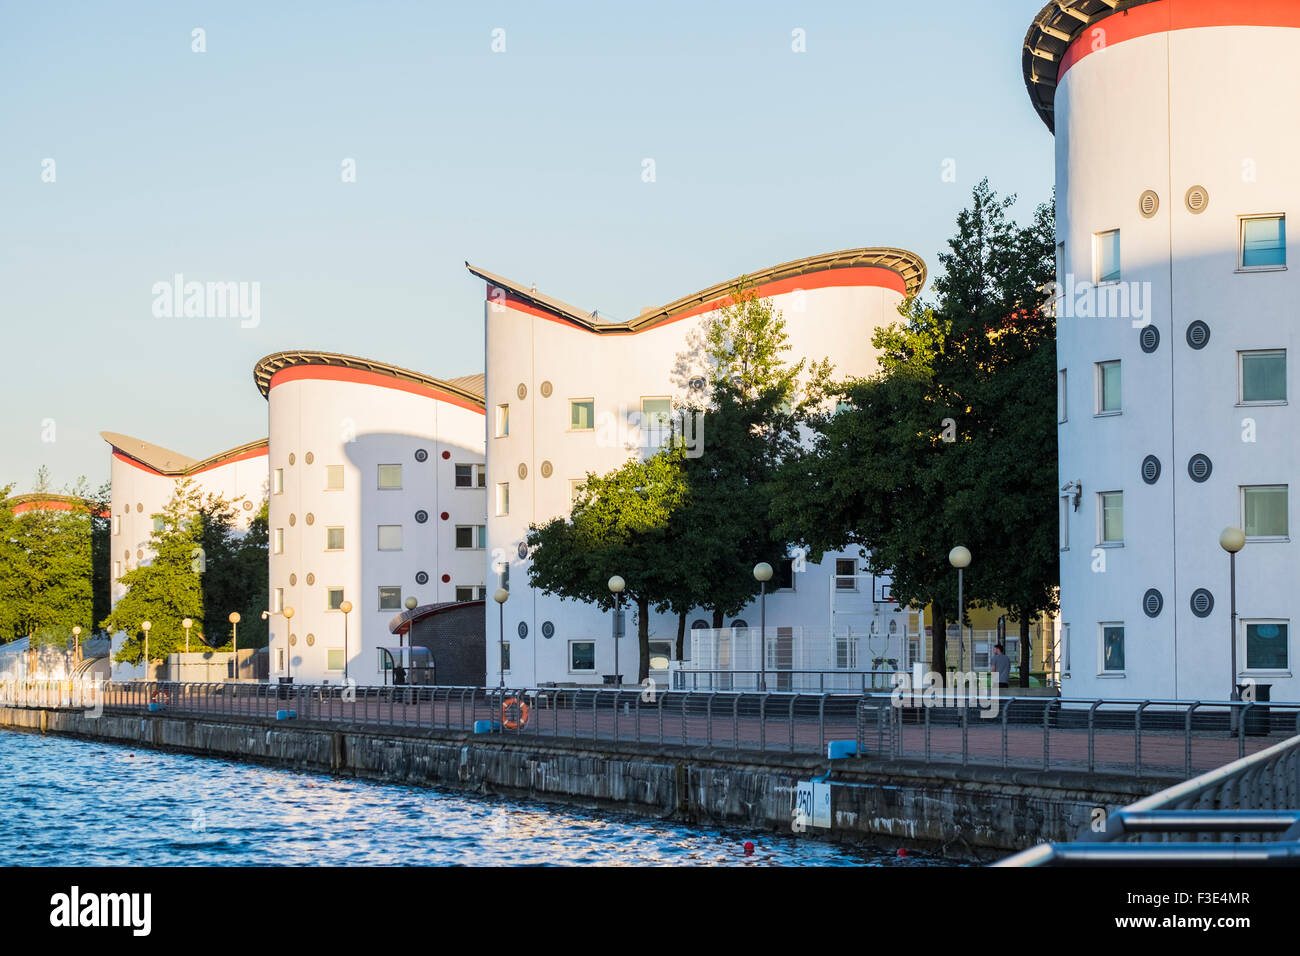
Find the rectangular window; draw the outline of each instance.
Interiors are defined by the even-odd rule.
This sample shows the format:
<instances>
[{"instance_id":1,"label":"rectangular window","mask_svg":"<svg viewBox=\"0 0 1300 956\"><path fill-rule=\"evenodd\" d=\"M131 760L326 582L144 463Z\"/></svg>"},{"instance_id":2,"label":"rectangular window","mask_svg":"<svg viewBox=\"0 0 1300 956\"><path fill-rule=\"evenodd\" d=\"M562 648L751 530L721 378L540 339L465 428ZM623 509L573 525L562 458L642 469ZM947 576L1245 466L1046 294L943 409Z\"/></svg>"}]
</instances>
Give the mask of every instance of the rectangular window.
<instances>
[{"instance_id":1,"label":"rectangular window","mask_svg":"<svg viewBox=\"0 0 1300 956\"><path fill-rule=\"evenodd\" d=\"M660 447L668 443L672 434L672 399L663 397L649 398L642 397L641 402L641 411L640 426L642 433L642 445L650 447Z\"/></svg>"},{"instance_id":2,"label":"rectangular window","mask_svg":"<svg viewBox=\"0 0 1300 956\"><path fill-rule=\"evenodd\" d=\"M505 437L509 435L509 404L501 404L496 406L495 427L495 437Z\"/></svg>"},{"instance_id":3,"label":"rectangular window","mask_svg":"<svg viewBox=\"0 0 1300 956\"><path fill-rule=\"evenodd\" d=\"M402 489L402 464L379 464L378 469L378 488L382 490Z\"/></svg>"},{"instance_id":4,"label":"rectangular window","mask_svg":"<svg viewBox=\"0 0 1300 956\"><path fill-rule=\"evenodd\" d=\"M285 666L284 648L280 647L277 650L277 672L284 672Z\"/></svg>"},{"instance_id":5,"label":"rectangular window","mask_svg":"<svg viewBox=\"0 0 1300 956\"><path fill-rule=\"evenodd\" d=\"M1058 371L1058 423L1064 423L1068 421L1067 402L1067 370L1063 369Z\"/></svg>"},{"instance_id":6,"label":"rectangular window","mask_svg":"<svg viewBox=\"0 0 1300 956\"><path fill-rule=\"evenodd\" d=\"M1125 671L1125 653L1124 642L1125 630L1123 624L1101 624L1101 647L1102 669L1104 673L1114 672L1121 673Z\"/></svg>"},{"instance_id":7,"label":"rectangular window","mask_svg":"<svg viewBox=\"0 0 1300 956\"><path fill-rule=\"evenodd\" d=\"M1071 499L1069 495L1063 495L1059 500L1059 518L1060 550L1065 551L1069 550L1069 525L1070 503Z\"/></svg>"},{"instance_id":8,"label":"rectangular window","mask_svg":"<svg viewBox=\"0 0 1300 956\"><path fill-rule=\"evenodd\" d=\"M340 610L344 599L344 588L340 586L338 587L326 587L326 610L333 611Z\"/></svg>"},{"instance_id":9,"label":"rectangular window","mask_svg":"<svg viewBox=\"0 0 1300 956\"><path fill-rule=\"evenodd\" d=\"M120 516L112 516L112 535L120 535Z\"/></svg>"},{"instance_id":10,"label":"rectangular window","mask_svg":"<svg viewBox=\"0 0 1300 956\"><path fill-rule=\"evenodd\" d=\"M835 566L836 577L835 586L837 590L857 590L857 581L856 576L857 568L855 559L836 559Z\"/></svg>"},{"instance_id":11,"label":"rectangular window","mask_svg":"<svg viewBox=\"0 0 1300 956\"><path fill-rule=\"evenodd\" d=\"M378 586L378 610L400 610L402 607L402 590L400 586Z\"/></svg>"},{"instance_id":12,"label":"rectangular window","mask_svg":"<svg viewBox=\"0 0 1300 956\"><path fill-rule=\"evenodd\" d=\"M272 494L282 494L284 490L283 469L278 468L273 470L272 475Z\"/></svg>"},{"instance_id":13,"label":"rectangular window","mask_svg":"<svg viewBox=\"0 0 1300 956\"><path fill-rule=\"evenodd\" d=\"M569 484L571 506L577 502L581 495L585 483L585 479L570 479Z\"/></svg>"},{"instance_id":14,"label":"rectangular window","mask_svg":"<svg viewBox=\"0 0 1300 956\"><path fill-rule=\"evenodd\" d=\"M482 549L486 547L486 526L479 525L477 526L457 526L455 530L455 547L462 550L477 549Z\"/></svg>"},{"instance_id":15,"label":"rectangular window","mask_svg":"<svg viewBox=\"0 0 1300 956\"><path fill-rule=\"evenodd\" d=\"M649 641L649 669L662 671L667 670L672 657L672 643L668 641Z\"/></svg>"},{"instance_id":16,"label":"rectangular window","mask_svg":"<svg viewBox=\"0 0 1300 956\"><path fill-rule=\"evenodd\" d=\"M166 520L164 515L158 514L152 515L152 527L154 532L164 532L166 525Z\"/></svg>"},{"instance_id":17,"label":"rectangular window","mask_svg":"<svg viewBox=\"0 0 1300 956\"><path fill-rule=\"evenodd\" d=\"M114 571L113 573L114 579L120 579L122 574L122 564L120 560L116 560L114 563Z\"/></svg>"},{"instance_id":18,"label":"rectangular window","mask_svg":"<svg viewBox=\"0 0 1300 956\"><path fill-rule=\"evenodd\" d=\"M858 639L851 636L837 636L835 640L836 665L837 669L856 669L858 656Z\"/></svg>"},{"instance_id":19,"label":"rectangular window","mask_svg":"<svg viewBox=\"0 0 1300 956\"><path fill-rule=\"evenodd\" d=\"M487 596L487 591L486 586L479 586L477 590L477 600L486 600Z\"/></svg>"},{"instance_id":20,"label":"rectangular window","mask_svg":"<svg viewBox=\"0 0 1300 956\"><path fill-rule=\"evenodd\" d=\"M590 399L570 400L571 419L570 424L570 431L586 431L594 429L594 400Z\"/></svg>"},{"instance_id":21,"label":"rectangular window","mask_svg":"<svg viewBox=\"0 0 1300 956\"><path fill-rule=\"evenodd\" d=\"M275 588L272 592L271 611L275 613L282 612L284 605L284 588Z\"/></svg>"},{"instance_id":22,"label":"rectangular window","mask_svg":"<svg viewBox=\"0 0 1300 956\"><path fill-rule=\"evenodd\" d=\"M327 670L334 671L344 671L344 648L331 648L327 650Z\"/></svg>"},{"instance_id":23,"label":"rectangular window","mask_svg":"<svg viewBox=\"0 0 1300 956\"><path fill-rule=\"evenodd\" d=\"M455 465L455 488L481 488L486 486L486 469L484 464L461 463Z\"/></svg>"},{"instance_id":24,"label":"rectangular window","mask_svg":"<svg viewBox=\"0 0 1300 956\"><path fill-rule=\"evenodd\" d=\"M1120 230L1113 230L1097 234L1095 238L1096 247L1096 283L1119 282L1121 277L1120 258Z\"/></svg>"},{"instance_id":25,"label":"rectangular window","mask_svg":"<svg viewBox=\"0 0 1300 956\"><path fill-rule=\"evenodd\" d=\"M326 530L327 534L326 551L340 551L344 550L344 527L329 527Z\"/></svg>"},{"instance_id":26,"label":"rectangular window","mask_svg":"<svg viewBox=\"0 0 1300 956\"><path fill-rule=\"evenodd\" d=\"M1288 486L1284 485L1250 486L1241 488L1242 526L1248 538L1275 539L1286 538L1289 532L1288 509Z\"/></svg>"},{"instance_id":27,"label":"rectangular window","mask_svg":"<svg viewBox=\"0 0 1300 956\"><path fill-rule=\"evenodd\" d=\"M509 483L497 483L496 488L496 514L499 516L504 516L509 514Z\"/></svg>"},{"instance_id":28,"label":"rectangular window","mask_svg":"<svg viewBox=\"0 0 1300 956\"><path fill-rule=\"evenodd\" d=\"M1244 270L1253 269L1278 269L1286 267L1286 239L1285 216L1242 217L1241 222L1240 253L1240 268Z\"/></svg>"},{"instance_id":29,"label":"rectangular window","mask_svg":"<svg viewBox=\"0 0 1300 956\"><path fill-rule=\"evenodd\" d=\"M402 525L378 525L378 549L382 551L402 551Z\"/></svg>"},{"instance_id":30,"label":"rectangular window","mask_svg":"<svg viewBox=\"0 0 1300 956\"><path fill-rule=\"evenodd\" d=\"M595 672L595 641L569 641L569 672Z\"/></svg>"},{"instance_id":31,"label":"rectangular window","mask_svg":"<svg viewBox=\"0 0 1300 956\"><path fill-rule=\"evenodd\" d=\"M282 554L284 550L284 528L277 528L273 530L272 545L272 553L277 554Z\"/></svg>"},{"instance_id":32,"label":"rectangular window","mask_svg":"<svg viewBox=\"0 0 1300 956\"><path fill-rule=\"evenodd\" d=\"M1100 543L1105 544L1122 544L1124 539L1123 520L1123 492L1103 492L1098 495Z\"/></svg>"},{"instance_id":33,"label":"rectangular window","mask_svg":"<svg viewBox=\"0 0 1300 956\"><path fill-rule=\"evenodd\" d=\"M1119 414L1122 409L1122 392L1121 363L1117 361L1097 363L1097 415Z\"/></svg>"},{"instance_id":34,"label":"rectangular window","mask_svg":"<svg viewBox=\"0 0 1300 956\"><path fill-rule=\"evenodd\" d=\"M455 587L455 600L459 602L474 601L474 596L475 588L471 586L468 587L460 586Z\"/></svg>"},{"instance_id":35,"label":"rectangular window","mask_svg":"<svg viewBox=\"0 0 1300 956\"><path fill-rule=\"evenodd\" d=\"M1289 668L1289 630L1288 623L1284 621L1244 621L1245 643L1244 670L1285 670Z\"/></svg>"},{"instance_id":36,"label":"rectangular window","mask_svg":"<svg viewBox=\"0 0 1300 956\"><path fill-rule=\"evenodd\" d=\"M1270 351L1239 351L1239 380L1240 384L1239 401L1244 404L1285 402L1287 398L1286 377L1286 350L1274 350Z\"/></svg>"},{"instance_id":37,"label":"rectangular window","mask_svg":"<svg viewBox=\"0 0 1300 956\"><path fill-rule=\"evenodd\" d=\"M326 465L326 490L342 490L344 487L344 476L343 465Z\"/></svg>"}]
</instances>

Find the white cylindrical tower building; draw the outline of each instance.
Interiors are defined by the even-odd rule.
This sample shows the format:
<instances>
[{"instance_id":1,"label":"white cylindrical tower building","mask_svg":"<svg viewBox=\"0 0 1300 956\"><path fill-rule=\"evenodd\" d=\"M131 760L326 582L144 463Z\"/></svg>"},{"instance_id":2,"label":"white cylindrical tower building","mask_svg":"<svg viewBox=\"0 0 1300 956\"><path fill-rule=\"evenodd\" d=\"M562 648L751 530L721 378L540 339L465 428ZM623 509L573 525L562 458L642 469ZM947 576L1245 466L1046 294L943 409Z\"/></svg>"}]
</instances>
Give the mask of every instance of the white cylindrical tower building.
<instances>
[{"instance_id":1,"label":"white cylindrical tower building","mask_svg":"<svg viewBox=\"0 0 1300 956\"><path fill-rule=\"evenodd\" d=\"M1300 685L1294 676L1297 554L1290 538L1290 492L1298 461L1290 400L1298 334L1292 313L1300 282L1289 270L1287 213L1300 194L1294 165L1300 134L1287 120L1286 104L1300 101L1300 4L1270 0L1064 0L1044 7L1027 34L1022 63L1031 100L1056 137L1062 664L1070 671L1063 691L1070 696L1223 699L1244 680L1272 685L1272 698L1296 700ZM1226 526L1242 526L1248 541L1236 560L1237 622L1231 619L1229 559L1217 541Z\"/></svg>"},{"instance_id":2,"label":"white cylindrical tower building","mask_svg":"<svg viewBox=\"0 0 1300 956\"><path fill-rule=\"evenodd\" d=\"M341 682L346 677L363 685L384 682L376 648L398 644L387 627L411 596L421 605L460 600L481 600L486 582L483 375L443 381L382 363L326 352L292 351L269 355L257 364L253 377L269 404L270 680L291 676L297 682ZM341 609L346 600L353 610L346 616Z\"/></svg>"}]
</instances>

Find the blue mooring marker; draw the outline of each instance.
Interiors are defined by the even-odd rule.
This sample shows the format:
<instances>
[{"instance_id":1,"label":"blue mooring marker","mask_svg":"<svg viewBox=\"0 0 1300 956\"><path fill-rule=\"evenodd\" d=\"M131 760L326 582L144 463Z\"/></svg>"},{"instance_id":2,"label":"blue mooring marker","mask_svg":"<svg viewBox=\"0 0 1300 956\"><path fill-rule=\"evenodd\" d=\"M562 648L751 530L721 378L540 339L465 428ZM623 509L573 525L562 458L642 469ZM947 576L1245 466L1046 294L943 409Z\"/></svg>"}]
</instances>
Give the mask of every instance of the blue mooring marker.
<instances>
[{"instance_id":1,"label":"blue mooring marker","mask_svg":"<svg viewBox=\"0 0 1300 956\"><path fill-rule=\"evenodd\" d=\"M841 759L858 755L858 749L857 742L852 740L833 740L827 742L827 758L832 760Z\"/></svg>"}]
</instances>

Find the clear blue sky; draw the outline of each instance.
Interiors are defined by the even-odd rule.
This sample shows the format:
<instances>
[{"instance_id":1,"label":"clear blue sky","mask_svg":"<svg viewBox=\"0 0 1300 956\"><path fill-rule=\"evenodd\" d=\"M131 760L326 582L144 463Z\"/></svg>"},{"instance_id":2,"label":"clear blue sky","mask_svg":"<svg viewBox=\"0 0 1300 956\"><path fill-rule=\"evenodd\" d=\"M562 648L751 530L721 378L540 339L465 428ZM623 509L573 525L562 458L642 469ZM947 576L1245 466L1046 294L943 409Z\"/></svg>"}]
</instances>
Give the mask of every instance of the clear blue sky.
<instances>
[{"instance_id":1,"label":"clear blue sky","mask_svg":"<svg viewBox=\"0 0 1300 956\"><path fill-rule=\"evenodd\" d=\"M613 319L740 274L806 255L864 245L905 246L934 264L973 185L986 174L998 191L1019 193L1022 218L1052 190L1052 138L1030 106L1020 75L1021 42L1040 0L892 2L609 3L173 2L8 4L0 14L0 303L6 348L0 479L26 491L43 463L59 486L84 473L95 485L107 477L109 456L99 430L130 433L199 458L266 434L266 407L250 376L259 357L287 347L342 351L448 377L482 371L483 284L464 272L465 259ZM235 318L154 318L152 286L175 275L261 283L261 325L245 330ZM356 159L357 182L341 183L343 159ZM206 53L191 52L193 28L206 30ZM491 52L493 29L505 29L506 53ZM806 30L806 53L790 50L795 28ZM655 160L656 182L641 181L644 158ZM947 158L956 160L957 183L940 178ZM46 158L55 160L55 183L40 180Z\"/></svg>"}]
</instances>

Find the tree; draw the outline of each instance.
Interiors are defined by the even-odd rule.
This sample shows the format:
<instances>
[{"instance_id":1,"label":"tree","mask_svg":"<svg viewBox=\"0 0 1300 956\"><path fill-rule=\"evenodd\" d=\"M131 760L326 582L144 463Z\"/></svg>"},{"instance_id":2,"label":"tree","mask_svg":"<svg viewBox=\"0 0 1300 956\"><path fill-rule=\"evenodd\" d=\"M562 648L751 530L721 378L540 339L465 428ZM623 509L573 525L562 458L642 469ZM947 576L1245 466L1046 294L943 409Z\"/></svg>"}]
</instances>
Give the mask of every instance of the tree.
<instances>
[{"instance_id":1,"label":"tree","mask_svg":"<svg viewBox=\"0 0 1300 956\"><path fill-rule=\"evenodd\" d=\"M933 605L933 669L946 670L946 622L956 608L955 577L946 557L951 546L965 542L976 555L964 578L969 605L1003 604L1021 616L1023 681L1027 680L1028 618L1053 606L1057 574L1055 534L1054 324L1044 305L1044 289L1053 278L1054 240L1051 207L1039 207L1030 226L1020 227L1007 215L1015 197L1000 200L984 180L972 192L972 206L958 215L957 232L939 258L943 271L935 282L936 302L909 301L902 308L908 322L878 330L873 341L882 351L880 372L873 379L837 385L847 408L814 419L814 442L784 469L774 514L781 529L809 544L813 554L857 544L869 550L872 572L892 574L895 596L914 606ZM811 528L806 515L819 516Z\"/></svg>"},{"instance_id":2,"label":"tree","mask_svg":"<svg viewBox=\"0 0 1300 956\"><path fill-rule=\"evenodd\" d=\"M528 574L531 586L545 592L611 609L615 603L607 583L615 573L625 579L625 594L637 610L639 662L638 682L649 677L649 610L667 605L672 582L686 574L689 557L670 544L667 529L672 515L683 507L688 493L681 466L682 449L671 447L644 460L634 459L604 476L589 474L570 514L530 528L526 541L533 555Z\"/></svg>"}]
</instances>

